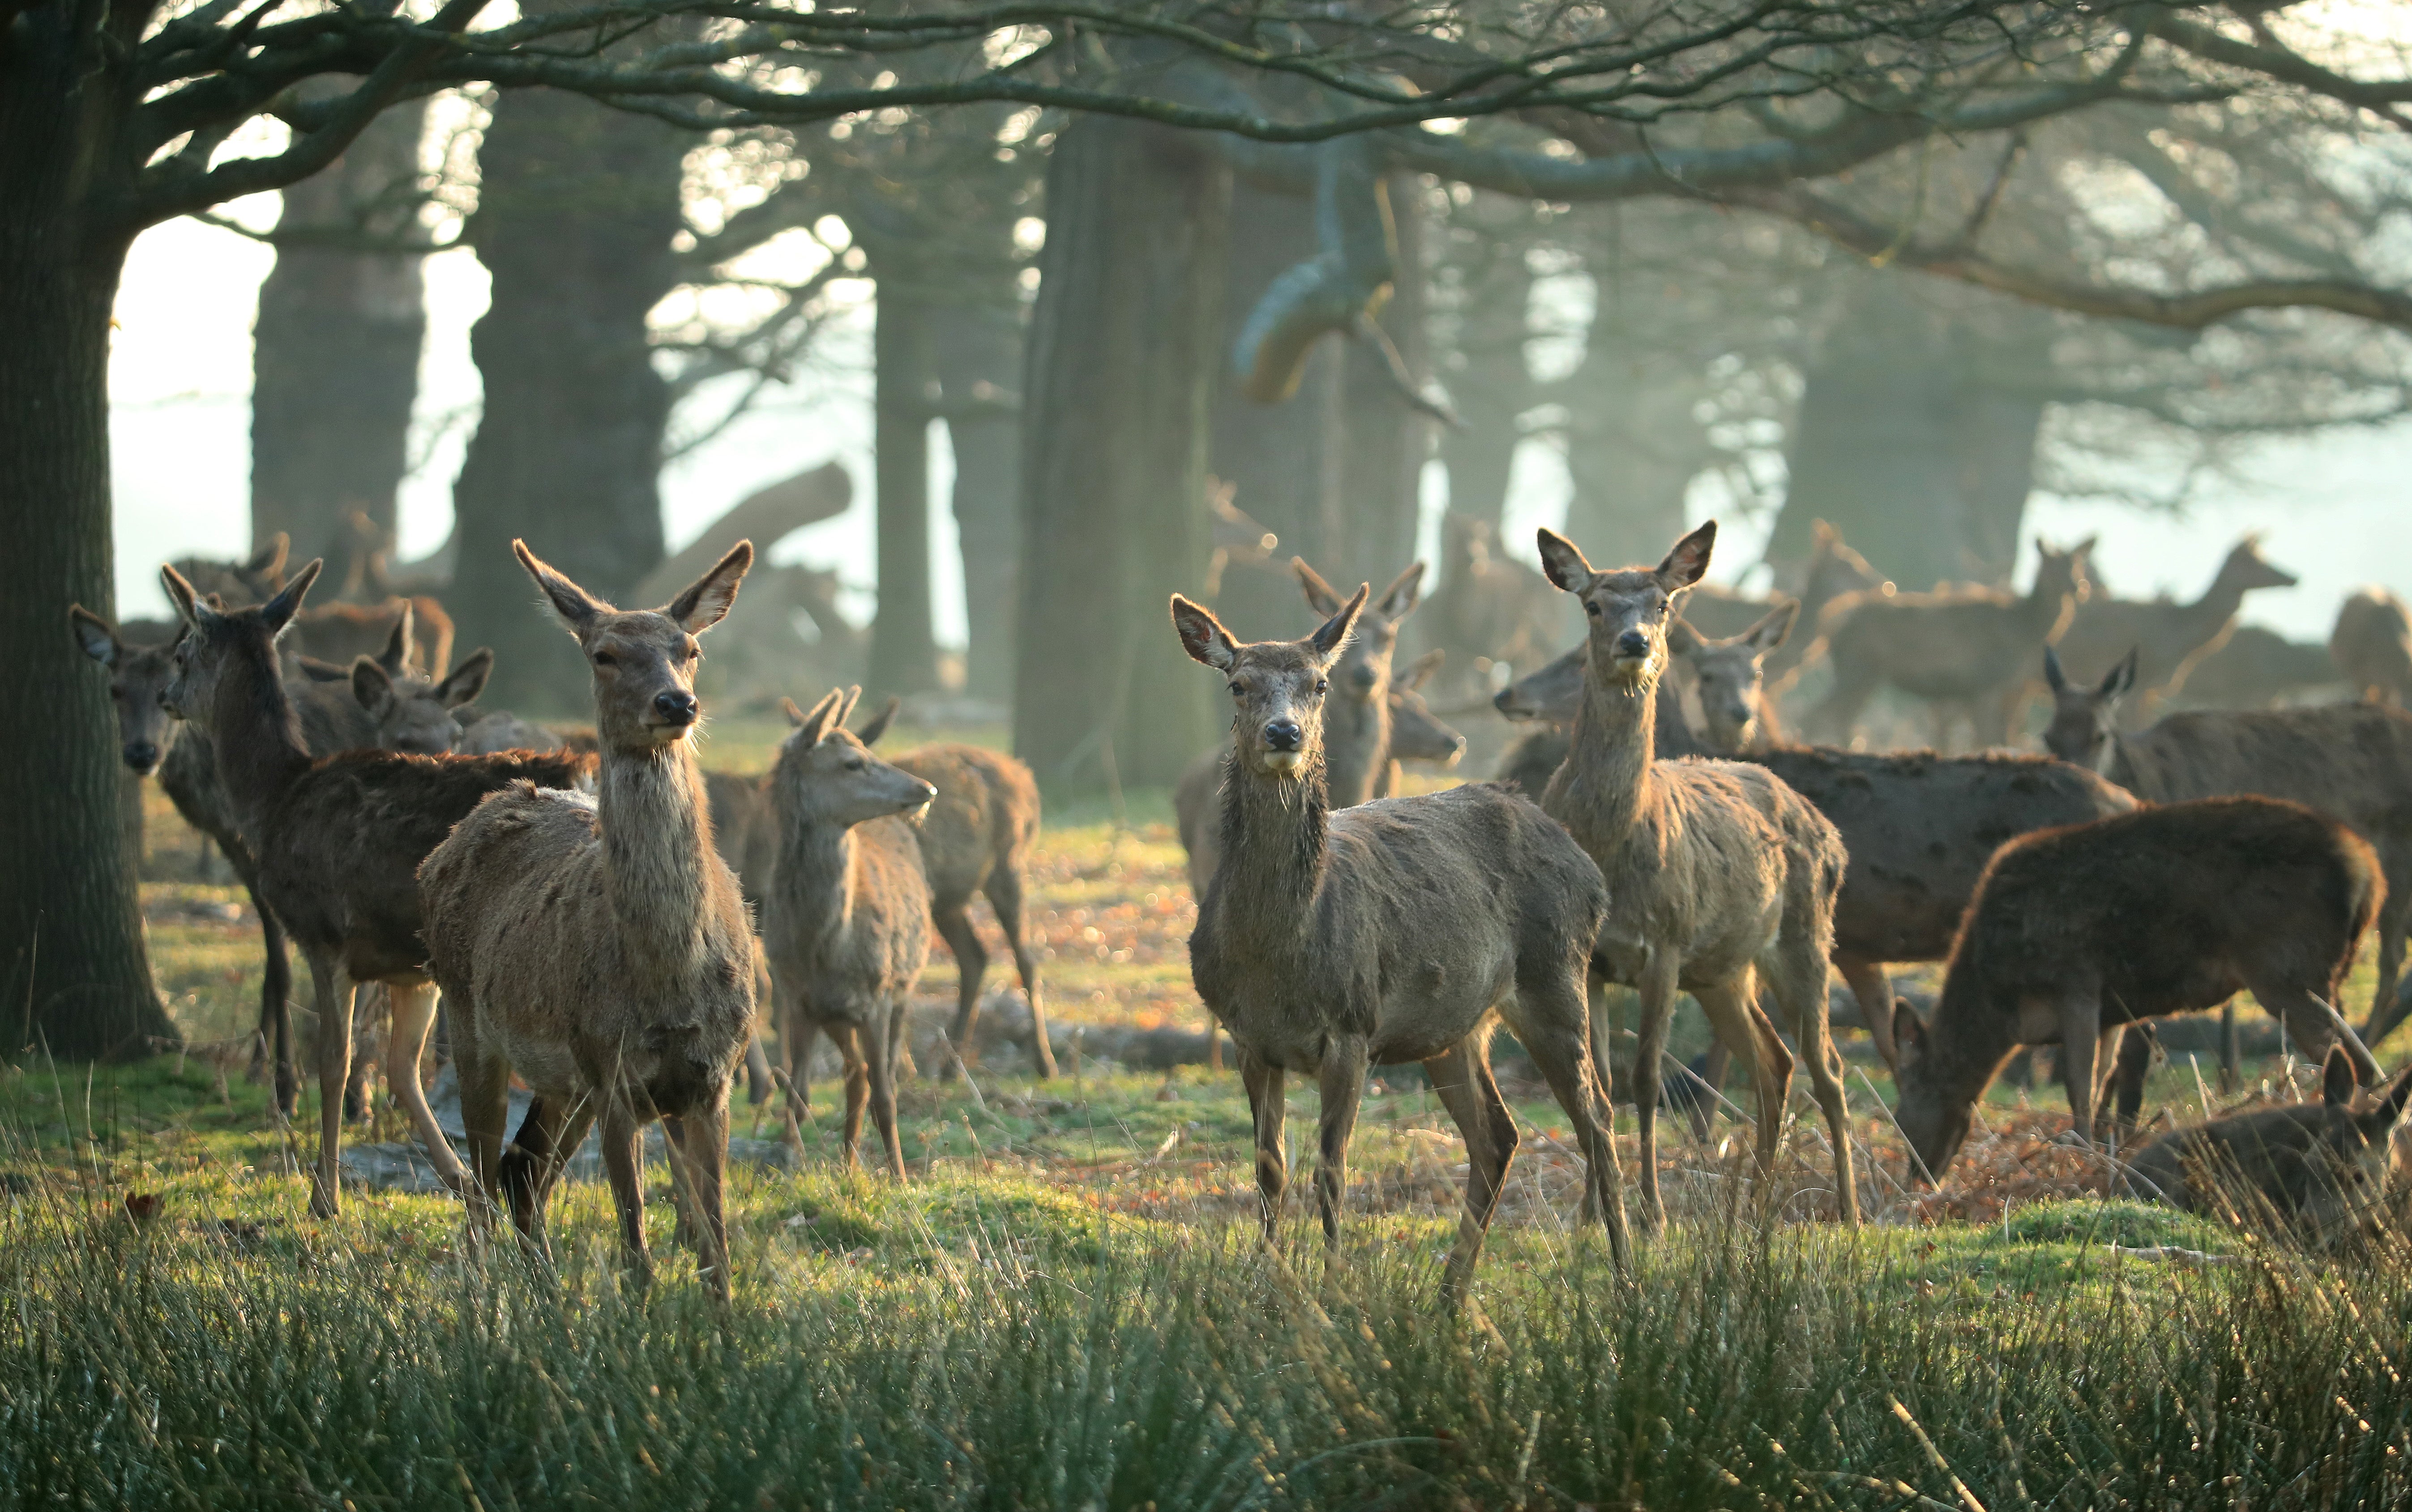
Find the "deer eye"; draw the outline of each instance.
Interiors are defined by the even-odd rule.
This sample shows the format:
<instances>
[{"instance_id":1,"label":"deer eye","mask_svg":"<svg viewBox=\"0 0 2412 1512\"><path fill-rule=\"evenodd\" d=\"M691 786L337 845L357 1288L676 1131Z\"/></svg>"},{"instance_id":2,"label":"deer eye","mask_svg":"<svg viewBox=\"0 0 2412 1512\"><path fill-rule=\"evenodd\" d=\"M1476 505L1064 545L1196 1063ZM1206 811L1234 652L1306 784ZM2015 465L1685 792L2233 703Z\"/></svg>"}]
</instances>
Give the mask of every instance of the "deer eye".
<instances>
[{"instance_id":1,"label":"deer eye","mask_svg":"<svg viewBox=\"0 0 2412 1512\"><path fill-rule=\"evenodd\" d=\"M864 758L858 756L850 756L843 763L844 769L848 771L860 771L865 770L866 764Z\"/></svg>"},{"instance_id":2,"label":"deer eye","mask_svg":"<svg viewBox=\"0 0 2412 1512\"><path fill-rule=\"evenodd\" d=\"M1603 612L1601 607L1596 602L1586 600L1583 605L1586 614L1593 617L1599 617Z\"/></svg>"},{"instance_id":3,"label":"deer eye","mask_svg":"<svg viewBox=\"0 0 2412 1512\"><path fill-rule=\"evenodd\" d=\"M605 651L596 653L593 658L595 665L601 667L610 667L616 665L616 659L611 653Z\"/></svg>"},{"instance_id":4,"label":"deer eye","mask_svg":"<svg viewBox=\"0 0 2412 1512\"><path fill-rule=\"evenodd\" d=\"M1314 687L1315 694L1321 695L1327 691L1328 685L1328 680L1319 677Z\"/></svg>"},{"instance_id":5,"label":"deer eye","mask_svg":"<svg viewBox=\"0 0 2412 1512\"><path fill-rule=\"evenodd\" d=\"M1228 690L1235 697L1242 696L1243 691L1241 684L1237 681L1232 681L1228 684Z\"/></svg>"}]
</instances>

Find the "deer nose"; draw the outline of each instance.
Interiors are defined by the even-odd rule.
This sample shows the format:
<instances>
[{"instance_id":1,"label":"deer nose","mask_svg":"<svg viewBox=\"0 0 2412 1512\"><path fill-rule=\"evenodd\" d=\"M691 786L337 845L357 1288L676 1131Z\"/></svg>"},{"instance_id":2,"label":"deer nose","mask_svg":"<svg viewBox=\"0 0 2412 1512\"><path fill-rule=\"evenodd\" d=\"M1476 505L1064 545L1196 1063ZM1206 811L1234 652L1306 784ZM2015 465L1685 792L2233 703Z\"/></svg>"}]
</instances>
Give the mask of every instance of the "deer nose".
<instances>
[{"instance_id":1,"label":"deer nose","mask_svg":"<svg viewBox=\"0 0 2412 1512\"><path fill-rule=\"evenodd\" d=\"M126 766L139 774L147 774L158 762L160 754L156 745L149 741L132 741L123 745L122 756Z\"/></svg>"},{"instance_id":2,"label":"deer nose","mask_svg":"<svg viewBox=\"0 0 2412 1512\"><path fill-rule=\"evenodd\" d=\"M1284 719L1271 722L1264 727L1264 739L1269 747L1277 751L1297 751L1302 747L1303 733L1300 725L1292 720Z\"/></svg>"},{"instance_id":3,"label":"deer nose","mask_svg":"<svg viewBox=\"0 0 2412 1512\"><path fill-rule=\"evenodd\" d=\"M1620 634L1615 643L1616 653L1621 657L1635 658L1645 657L1649 653L1649 644L1647 637L1638 629L1628 629Z\"/></svg>"},{"instance_id":4,"label":"deer nose","mask_svg":"<svg viewBox=\"0 0 2412 1512\"><path fill-rule=\"evenodd\" d=\"M676 725L693 724L698 715L699 702L693 694L681 690L669 690L657 695L654 701L656 712L666 722Z\"/></svg>"},{"instance_id":5,"label":"deer nose","mask_svg":"<svg viewBox=\"0 0 2412 1512\"><path fill-rule=\"evenodd\" d=\"M1347 684L1360 694L1371 693L1376 682L1376 671L1371 667L1361 666L1351 669L1346 678Z\"/></svg>"}]
</instances>

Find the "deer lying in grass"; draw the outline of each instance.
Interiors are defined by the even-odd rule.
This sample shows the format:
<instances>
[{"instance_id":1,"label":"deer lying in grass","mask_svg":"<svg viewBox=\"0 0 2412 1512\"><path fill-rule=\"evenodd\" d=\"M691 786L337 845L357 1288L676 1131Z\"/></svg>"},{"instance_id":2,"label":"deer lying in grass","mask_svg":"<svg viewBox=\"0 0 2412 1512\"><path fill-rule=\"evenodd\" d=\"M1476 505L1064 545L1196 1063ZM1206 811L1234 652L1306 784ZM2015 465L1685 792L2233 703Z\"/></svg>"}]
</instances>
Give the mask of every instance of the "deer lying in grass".
<instances>
[{"instance_id":1,"label":"deer lying in grass","mask_svg":"<svg viewBox=\"0 0 2412 1512\"><path fill-rule=\"evenodd\" d=\"M1986 869L1954 946L1931 1024L1904 1008L1897 1020L1899 1097L1896 1118L1916 1156L1911 1174L1940 1178L1963 1143L1974 1107L2003 1064L2024 1044L2060 1044L2076 1137L2099 1138L2100 1085L2111 1042L2127 1022L2207 1008L2248 989L2314 1059L2342 1046L2362 1082L2376 1080L2375 1064L2331 1006L2386 889L2371 847L2343 825L2299 805L2249 796L2148 806L2126 815L2023 836L2001 847Z\"/></svg>"},{"instance_id":2,"label":"deer lying in grass","mask_svg":"<svg viewBox=\"0 0 2412 1512\"><path fill-rule=\"evenodd\" d=\"M2329 643L2330 658L2358 697L2366 701L2412 706L2412 611L2403 600L2381 587L2364 587L2347 597L2341 606Z\"/></svg>"},{"instance_id":3,"label":"deer lying in grass","mask_svg":"<svg viewBox=\"0 0 2412 1512\"><path fill-rule=\"evenodd\" d=\"M172 567L162 578L186 624L164 701L213 747L217 780L256 863L263 917L272 914L302 950L313 978L318 1019L316 1066L321 1101L321 1135L310 1204L314 1215L332 1216L340 1210L339 1162L344 1091L349 1079L354 989L364 982L385 982L392 1001L392 1022L385 1061L390 1085L441 1177L458 1189L461 1168L426 1104L417 1066L434 1016L415 875L421 859L486 796L512 783L566 784L583 763L567 757L426 757L378 751L347 752L313 759L294 701L279 676L277 639L292 622L320 567L314 560L264 606L223 613L199 599Z\"/></svg>"},{"instance_id":4,"label":"deer lying in grass","mask_svg":"<svg viewBox=\"0 0 2412 1512\"><path fill-rule=\"evenodd\" d=\"M1593 953L1594 973L1636 990L1641 1002L1636 1072L1645 1221L1655 1231L1665 1224L1656 1181L1655 1128L1660 1063L1678 988L1692 992L1724 1043L1745 1062L1758 1094L1758 1167L1771 1169L1785 1111L1793 1058L1758 1005L1758 979L1764 978L1794 1029L1833 1144L1839 1216L1856 1226L1859 1211L1847 1108L1829 1028L1826 974L1847 855L1832 824L1766 769L1733 762L1655 760L1653 729L1668 654L1667 636L1686 590L1707 571L1716 532L1713 521L1678 541L1658 566L1595 572L1574 543L1545 528L1537 534L1541 558L1551 580L1581 601L1590 621L1588 670L1568 754L1540 800L1598 863L1615 903ZM1593 1020L1596 1057L1604 1058L1605 1015Z\"/></svg>"},{"instance_id":5,"label":"deer lying in grass","mask_svg":"<svg viewBox=\"0 0 2412 1512\"><path fill-rule=\"evenodd\" d=\"M450 1002L463 1120L480 1193L508 1192L519 1230L541 1246L545 1204L564 1162L597 1120L625 1258L640 1280L651 1276L642 1226L641 1136L644 1123L664 1118L710 1285L725 1299L728 1273L723 1188L730 1082L753 1033L755 943L736 878L715 852L691 734L702 713L692 689L701 635L726 615L753 556L750 541L738 546L662 609L621 611L596 598L515 541L513 550L591 666L601 757L596 798L518 784L480 803L427 859L419 873L430 965ZM501 1158L509 1079L515 1071L537 1093L507 1163Z\"/></svg>"},{"instance_id":6,"label":"deer lying in grass","mask_svg":"<svg viewBox=\"0 0 2412 1512\"><path fill-rule=\"evenodd\" d=\"M1369 1065L1420 1062L1467 1143L1466 1208L1442 1284L1444 1300L1461 1296L1475 1266L1517 1142L1516 1127L1489 1069L1489 1036L1503 1018L1531 1055L1573 1126L1587 1167L1587 1206L1604 1215L1619 1272L1629 1265L1603 1070L1593 1062L1582 989L1582 968L1608 902L1596 866L1530 801L1481 785L1332 811L1323 775L1322 736L1330 679L1369 592L1362 585L1330 621L1302 641L1239 644L1208 609L1173 595L1171 618L1190 656L1225 677L1235 704L1234 741L1222 788L1222 866L1206 888L1190 945L1194 981L1209 1008L1234 1037L1254 1117L1264 1235L1272 1241L1287 1184L1284 1138L1286 1075L1315 1075L1322 1097L1316 1190L1326 1242L1336 1246L1348 1145Z\"/></svg>"},{"instance_id":7,"label":"deer lying in grass","mask_svg":"<svg viewBox=\"0 0 2412 1512\"><path fill-rule=\"evenodd\" d=\"M2232 632L2245 594L2254 590L2292 586L2298 580L2260 556L2258 536L2248 536L2230 550L2206 591L2193 602L2118 600L2097 590L2087 595L2054 646L2061 662L2094 677L2126 654L2137 657L2136 695L2128 711L2130 717L2151 712L2184 689L2194 668L2223 647Z\"/></svg>"},{"instance_id":8,"label":"deer lying in grass","mask_svg":"<svg viewBox=\"0 0 2412 1512\"><path fill-rule=\"evenodd\" d=\"M2252 794L2301 803L2348 826L2375 847L2385 877L2385 899L2378 914L2377 983L2363 1039L2375 1046L2398 1024L2412 1003L2398 995L2408 927L2412 927L2412 712L2357 703L2281 710L2176 712L2132 735L2118 728L2121 708L2134 683L2133 663L2125 660L2092 688L2069 682L2053 655L2045 657L2045 671L2056 703L2043 742L2055 756L2092 768L2145 801L2162 803L2234 794Z\"/></svg>"},{"instance_id":9,"label":"deer lying in grass","mask_svg":"<svg viewBox=\"0 0 2412 1512\"><path fill-rule=\"evenodd\" d=\"M867 1102L894 1177L906 1176L897 1122L895 1078L910 995L929 956L933 893L910 818L930 806L938 789L870 754L860 739L842 727L859 689L826 695L809 713L785 704L794 729L782 745L769 783L778 843L776 864L763 916L765 946L778 996L781 1048L790 1082L789 1125L802 1100L802 1077L815 1034L828 1034L843 1057L846 1104L842 1143L846 1163L854 1166Z\"/></svg>"},{"instance_id":10,"label":"deer lying in grass","mask_svg":"<svg viewBox=\"0 0 2412 1512\"><path fill-rule=\"evenodd\" d=\"M2361 1094L2351 1057L2342 1044L2331 1048L2323 1065L2322 1101L2230 1116L2165 1135L2138 1152L2125 1173L2127 1184L2141 1195L2190 1211L2218 1215L2254 1227L2272 1223L2324 1244L2346 1240L2373 1222L2390 1186L2399 1185L2404 1156L2393 1136L2412 1094L2412 1067L2408 1067L2382 1091Z\"/></svg>"}]
</instances>

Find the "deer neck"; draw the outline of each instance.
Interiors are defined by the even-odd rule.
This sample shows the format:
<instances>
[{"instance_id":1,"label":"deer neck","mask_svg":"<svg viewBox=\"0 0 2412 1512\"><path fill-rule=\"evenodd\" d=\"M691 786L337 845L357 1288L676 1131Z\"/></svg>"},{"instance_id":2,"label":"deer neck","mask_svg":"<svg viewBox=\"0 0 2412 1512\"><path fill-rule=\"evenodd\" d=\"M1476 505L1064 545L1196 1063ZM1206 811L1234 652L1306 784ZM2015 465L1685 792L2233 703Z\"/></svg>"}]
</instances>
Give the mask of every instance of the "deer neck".
<instances>
[{"instance_id":1,"label":"deer neck","mask_svg":"<svg viewBox=\"0 0 2412 1512\"><path fill-rule=\"evenodd\" d=\"M2240 612L2246 591L2224 568L2199 598L2178 609L2173 616L2184 632L2185 648L2189 649L2208 639Z\"/></svg>"},{"instance_id":2,"label":"deer neck","mask_svg":"<svg viewBox=\"0 0 2412 1512\"><path fill-rule=\"evenodd\" d=\"M1327 802L1333 807L1352 807L1372 798L1390 746L1390 723L1386 686L1369 702L1342 701L1333 706L1325 727L1325 771Z\"/></svg>"},{"instance_id":3,"label":"deer neck","mask_svg":"<svg viewBox=\"0 0 2412 1512\"><path fill-rule=\"evenodd\" d=\"M846 937L851 924L851 905L857 894L858 844L852 826L841 826L801 812L782 815L773 884L808 936L824 950Z\"/></svg>"},{"instance_id":4,"label":"deer neck","mask_svg":"<svg viewBox=\"0 0 2412 1512\"><path fill-rule=\"evenodd\" d=\"M1319 753L1295 780L1280 780L1246 771L1236 749L1225 758L1222 787L1221 859L1215 880L1223 920L1254 939L1304 938L1325 874L1330 798Z\"/></svg>"},{"instance_id":5,"label":"deer neck","mask_svg":"<svg viewBox=\"0 0 2412 1512\"><path fill-rule=\"evenodd\" d=\"M1633 682L1615 681L1602 670L1603 658L1596 655L1587 673L1564 772L1569 816L1582 825L1586 837L1596 842L1629 832L1655 795L1652 769L1664 656L1664 652Z\"/></svg>"},{"instance_id":6,"label":"deer neck","mask_svg":"<svg viewBox=\"0 0 2412 1512\"><path fill-rule=\"evenodd\" d=\"M257 849L269 809L312 763L299 713L280 677L273 649L262 656L255 647L244 647L218 680L206 731L214 751L217 776L245 838Z\"/></svg>"},{"instance_id":7,"label":"deer neck","mask_svg":"<svg viewBox=\"0 0 2412 1512\"><path fill-rule=\"evenodd\" d=\"M2021 619L2047 642L2056 640L2074 616L2075 597L2073 590L2066 584L2049 583L2039 575L2021 603Z\"/></svg>"},{"instance_id":8,"label":"deer neck","mask_svg":"<svg viewBox=\"0 0 2412 1512\"><path fill-rule=\"evenodd\" d=\"M607 746L600 768L596 803L609 895L618 934L632 963L666 976L690 967L702 954L713 852L705 792L690 740L665 746L635 752Z\"/></svg>"}]
</instances>

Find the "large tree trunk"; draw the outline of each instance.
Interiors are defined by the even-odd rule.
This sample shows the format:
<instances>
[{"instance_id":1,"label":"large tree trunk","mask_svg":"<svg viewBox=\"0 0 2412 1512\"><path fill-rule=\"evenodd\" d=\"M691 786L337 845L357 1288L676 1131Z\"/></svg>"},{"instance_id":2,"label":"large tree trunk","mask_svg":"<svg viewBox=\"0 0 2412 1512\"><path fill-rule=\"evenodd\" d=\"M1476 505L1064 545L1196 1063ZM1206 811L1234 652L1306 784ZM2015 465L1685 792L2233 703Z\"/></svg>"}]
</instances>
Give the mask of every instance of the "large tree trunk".
<instances>
[{"instance_id":1,"label":"large tree trunk","mask_svg":"<svg viewBox=\"0 0 2412 1512\"><path fill-rule=\"evenodd\" d=\"M60 24L70 12L50 6L17 16L0 55L0 506L7 518L11 591L0 596L0 639L19 701L0 738L0 808L9 815L8 842L0 847L0 1048L41 1047L59 1058L131 1057L177 1035L156 994L146 957L135 869L121 823L118 741L104 675L78 649L66 625L71 602L114 617L107 384L111 309L127 243L96 221L113 195L100 177L118 168L107 134L127 105L125 80L94 66L88 38Z\"/></svg>"},{"instance_id":2,"label":"large tree trunk","mask_svg":"<svg viewBox=\"0 0 2412 1512\"><path fill-rule=\"evenodd\" d=\"M1521 418L1536 402L1526 354L1533 278L1521 239L1505 248L1476 249L1490 254L1481 265L1465 269L1451 330L1453 341L1446 360L1445 379L1461 423L1442 433L1438 452L1449 477L1449 511L1502 524L1515 454L1522 438Z\"/></svg>"},{"instance_id":3,"label":"large tree trunk","mask_svg":"<svg viewBox=\"0 0 2412 1512\"><path fill-rule=\"evenodd\" d=\"M988 303L943 309L936 332L936 354L955 467L951 499L963 562L967 627L965 692L1000 702L1011 697L1019 575L1020 422L1013 406L1022 380L1023 335L1020 310L1007 285Z\"/></svg>"},{"instance_id":4,"label":"large tree trunk","mask_svg":"<svg viewBox=\"0 0 2412 1512\"><path fill-rule=\"evenodd\" d=\"M570 639L532 605L527 579L508 550L515 536L593 592L617 602L664 556L657 475L670 399L652 363L645 317L679 279L670 242L681 228L681 166L693 137L652 118L615 110L579 96L534 89L503 91L480 148L481 197L468 240L493 276L492 306L473 330L472 348L484 383L484 409L455 489L460 561L448 602L462 647L492 646L498 655L486 697L493 705L557 712L584 711L587 679Z\"/></svg>"},{"instance_id":5,"label":"large tree trunk","mask_svg":"<svg viewBox=\"0 0 2412 1512\"><path fill-rule=\"evenodd\" d=\"M1210 544L1203 504L1210 406L1220 359L1229 179L1210 143L1151 125L1083 118L1060 136L1048 167L1049 232L1023 386L1023 591L1016 678L1015 748L1053 792L1096 791L1111 771L1126 785L1168 785L1215 733L1208 698L1214 679L1187 661L1164 615L1169 593L1198 589Z\"/></svg>"},{"instance_id":6,"label":"large tree trunk","mask_svg":"<svg viewBox=\"0 0 2412 1512\"><path fill-rule=\"evenodd\" d=\"M397 490L406 470L406 441L425 327L419 257L287 245L261 287L255 330L252 500L254 540L287 531L299 559L327 554L332 570L344 574L356 543L347 522L354 510L365 513L383 543L394 537ZM413 230L409 213L368 213L406 191L415 175L425 105L415 100L384 113L328 169L284 191L283 227L357 228L365 234L399 236Z\"/></svg>"},{"instance_id":7,"label":"large tree trunk","mask_svg":"<svg viewBox=\"0 0 2412 1512\"><path fill-rule=\"evenodd\" d=\"M875 509L877 607L872 631L867 683L873 697L925 692L937 684L932 610L928 448L937 371L934 336L935 315L919 282L909 276L879 279L875 330Z\"/></svg>"}]
</instances>

